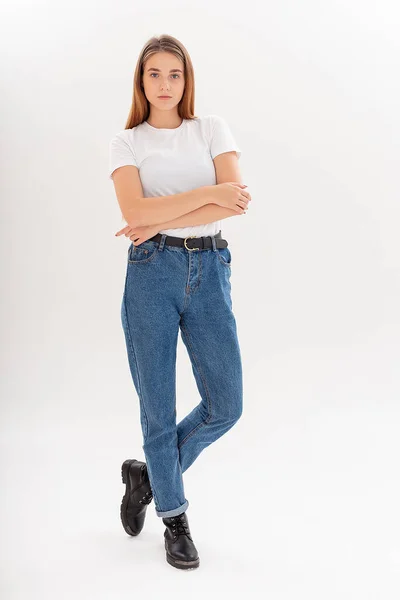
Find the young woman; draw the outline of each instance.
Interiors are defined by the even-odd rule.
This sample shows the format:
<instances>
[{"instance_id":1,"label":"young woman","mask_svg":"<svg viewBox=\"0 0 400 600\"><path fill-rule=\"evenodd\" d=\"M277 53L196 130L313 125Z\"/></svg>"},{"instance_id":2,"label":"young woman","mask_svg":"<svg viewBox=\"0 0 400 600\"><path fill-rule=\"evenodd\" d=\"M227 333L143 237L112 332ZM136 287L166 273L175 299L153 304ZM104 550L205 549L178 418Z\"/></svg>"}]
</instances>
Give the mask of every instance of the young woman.
<instances>
[{"instance_id":1,"label":"young woman","mask_svg":"<svg viewBox=\"0 0 400 600\"><path fill-rule=\"evenodd\" d=\"M121 518L125 531L131 535L138 535L143 527L147 506L154 497L156 513L165 523L164 540L167 561L175 567L186 569L199 567L199 555L192 538L186 513L189 503L185 495L182 475L204 449L230 429L242 415L242 363L231 299L231 255L227 241L221 236L221 219L245 214L251 197L240 182L238 159L241 153L225 120L217 115L194 117L194 77L192 63L184 46L175 37L165 35L149 40L142 49L135 71L132 107L125 128L114 136L110 143L109 175L113 182L118 202L127 226L116 234L128 237L131 241L127 253L127 267L121 314L130 371L139 400L145 462L135 459L124 460L121 476L126 487L121 506ZM184 419L176 424L176 350L179 330L190 358L201 401Z\"/></svg>"}]
</instances>

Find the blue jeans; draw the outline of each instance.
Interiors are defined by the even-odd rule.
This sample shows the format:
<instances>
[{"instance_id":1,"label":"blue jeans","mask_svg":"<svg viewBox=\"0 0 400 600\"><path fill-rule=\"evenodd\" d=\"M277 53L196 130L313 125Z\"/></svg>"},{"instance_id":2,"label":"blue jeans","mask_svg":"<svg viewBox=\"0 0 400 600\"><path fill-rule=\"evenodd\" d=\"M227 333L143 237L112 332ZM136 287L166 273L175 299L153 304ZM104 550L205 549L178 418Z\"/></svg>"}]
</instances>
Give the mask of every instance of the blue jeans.
<instances>
[{"instance_id":1,"label":"blue jeans","mask_svg":"<svg viewBox=\"0 0 400 600\"><path fill-rule=\"evenodd\" d=\"M166 234L162 234L160 242L148 240L137 246L131 243L128 250L125 286L121 308L121 316L131 374L139 400L144 452L157 515L161 517L175 516L186 511L190 503L185 497L182 475L204 449L230 429L242 415L242 363L231 299L231 254L229 248L216 248L215 237L211 236L212 248L195 250L165 244ZM201 400L185 418L176 424L176 362L177 340L179 330L189 355Z\"/></svg>"}]
</instances>

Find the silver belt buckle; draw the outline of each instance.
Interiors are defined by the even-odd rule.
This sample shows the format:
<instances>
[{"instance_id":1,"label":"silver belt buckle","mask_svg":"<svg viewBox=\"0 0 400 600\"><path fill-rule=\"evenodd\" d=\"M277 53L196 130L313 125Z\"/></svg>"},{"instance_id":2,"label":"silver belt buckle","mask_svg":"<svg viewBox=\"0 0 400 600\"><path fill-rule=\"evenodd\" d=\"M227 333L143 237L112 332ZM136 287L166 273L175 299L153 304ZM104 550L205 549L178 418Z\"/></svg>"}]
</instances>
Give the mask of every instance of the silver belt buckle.
<instances>
[{"instance_id":1,"label":"silver belt buckle","mask_svg":"<svg viewBox=\"0 0 400 600\"><path fill-rule=\"evenodd\" d=\"M189 248L186 244L186 240L191 238L195 238L199 236L193 235L190 236L186 236L188 237L184 238L184 244L185 248L189 251L200 250L200 248Z\"/></svg>"}]
</instances>

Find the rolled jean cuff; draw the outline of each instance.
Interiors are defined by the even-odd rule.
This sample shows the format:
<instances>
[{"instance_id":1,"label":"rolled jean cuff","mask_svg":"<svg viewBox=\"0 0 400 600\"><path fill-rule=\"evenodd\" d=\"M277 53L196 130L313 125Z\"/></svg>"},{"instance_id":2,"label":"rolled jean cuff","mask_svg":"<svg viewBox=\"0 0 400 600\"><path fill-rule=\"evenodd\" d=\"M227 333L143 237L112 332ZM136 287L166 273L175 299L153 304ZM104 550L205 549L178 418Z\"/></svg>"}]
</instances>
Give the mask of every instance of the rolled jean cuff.
<instances>
[{"instance_id":1,"label":"rolled jean cuff","mask_svg":"<svg viewBox=\"0 0 400 600\"><path fill-rule=\"evenodd\" d=\"M180 507L166 511L158 511L156 508L156 512L157 516L162 517L170 517L178 515L186 511L189 505L189 503L187 499Z\"/></svg>"}]
</instances>

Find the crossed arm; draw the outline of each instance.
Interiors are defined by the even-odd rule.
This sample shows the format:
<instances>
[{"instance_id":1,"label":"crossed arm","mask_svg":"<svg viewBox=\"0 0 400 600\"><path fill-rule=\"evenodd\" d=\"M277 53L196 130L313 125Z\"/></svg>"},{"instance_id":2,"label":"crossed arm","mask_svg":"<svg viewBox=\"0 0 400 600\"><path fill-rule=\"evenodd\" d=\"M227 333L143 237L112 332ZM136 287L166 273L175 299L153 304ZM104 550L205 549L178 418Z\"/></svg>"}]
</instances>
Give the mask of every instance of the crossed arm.
<instances>
[{"instance_id":1,"label":"crossed arm","mask_svg":"<svg viewBox=\"0 0 400 600\"><path fill-rule=\"evenodd\" d=\"M155 223L153 214L151 223L141 222L139 227L134 228L137 230L143 228L151 230L152 235L158 232L162 229L169 229L206 224L233 216L238 215L237 211L221 206L211 202L208 202L197 208L182 214L170 220L165 220ZM216 175L216 185L226 182L235 181L241 184L241 176L237 156L235 151L231 151L220 154L213 159ZM128 234L126 232L132 228L128 225L116 235L123 233Z\"/></svg>"},{"instance_id":2,"label":"crossed arm","mask_svg":"<svg viewBox=\"0 0 400 600\"><path fill-rule=\"evenodd\" d=\"M216 204L206 204L206 205L184 214L172 220L155 224L154 228L162 229L179 228L188 226L192 226L211 223L215 221L224 219L238 214L237 212L228 208L220 206Z\"/></svg>"}]
</instances>

